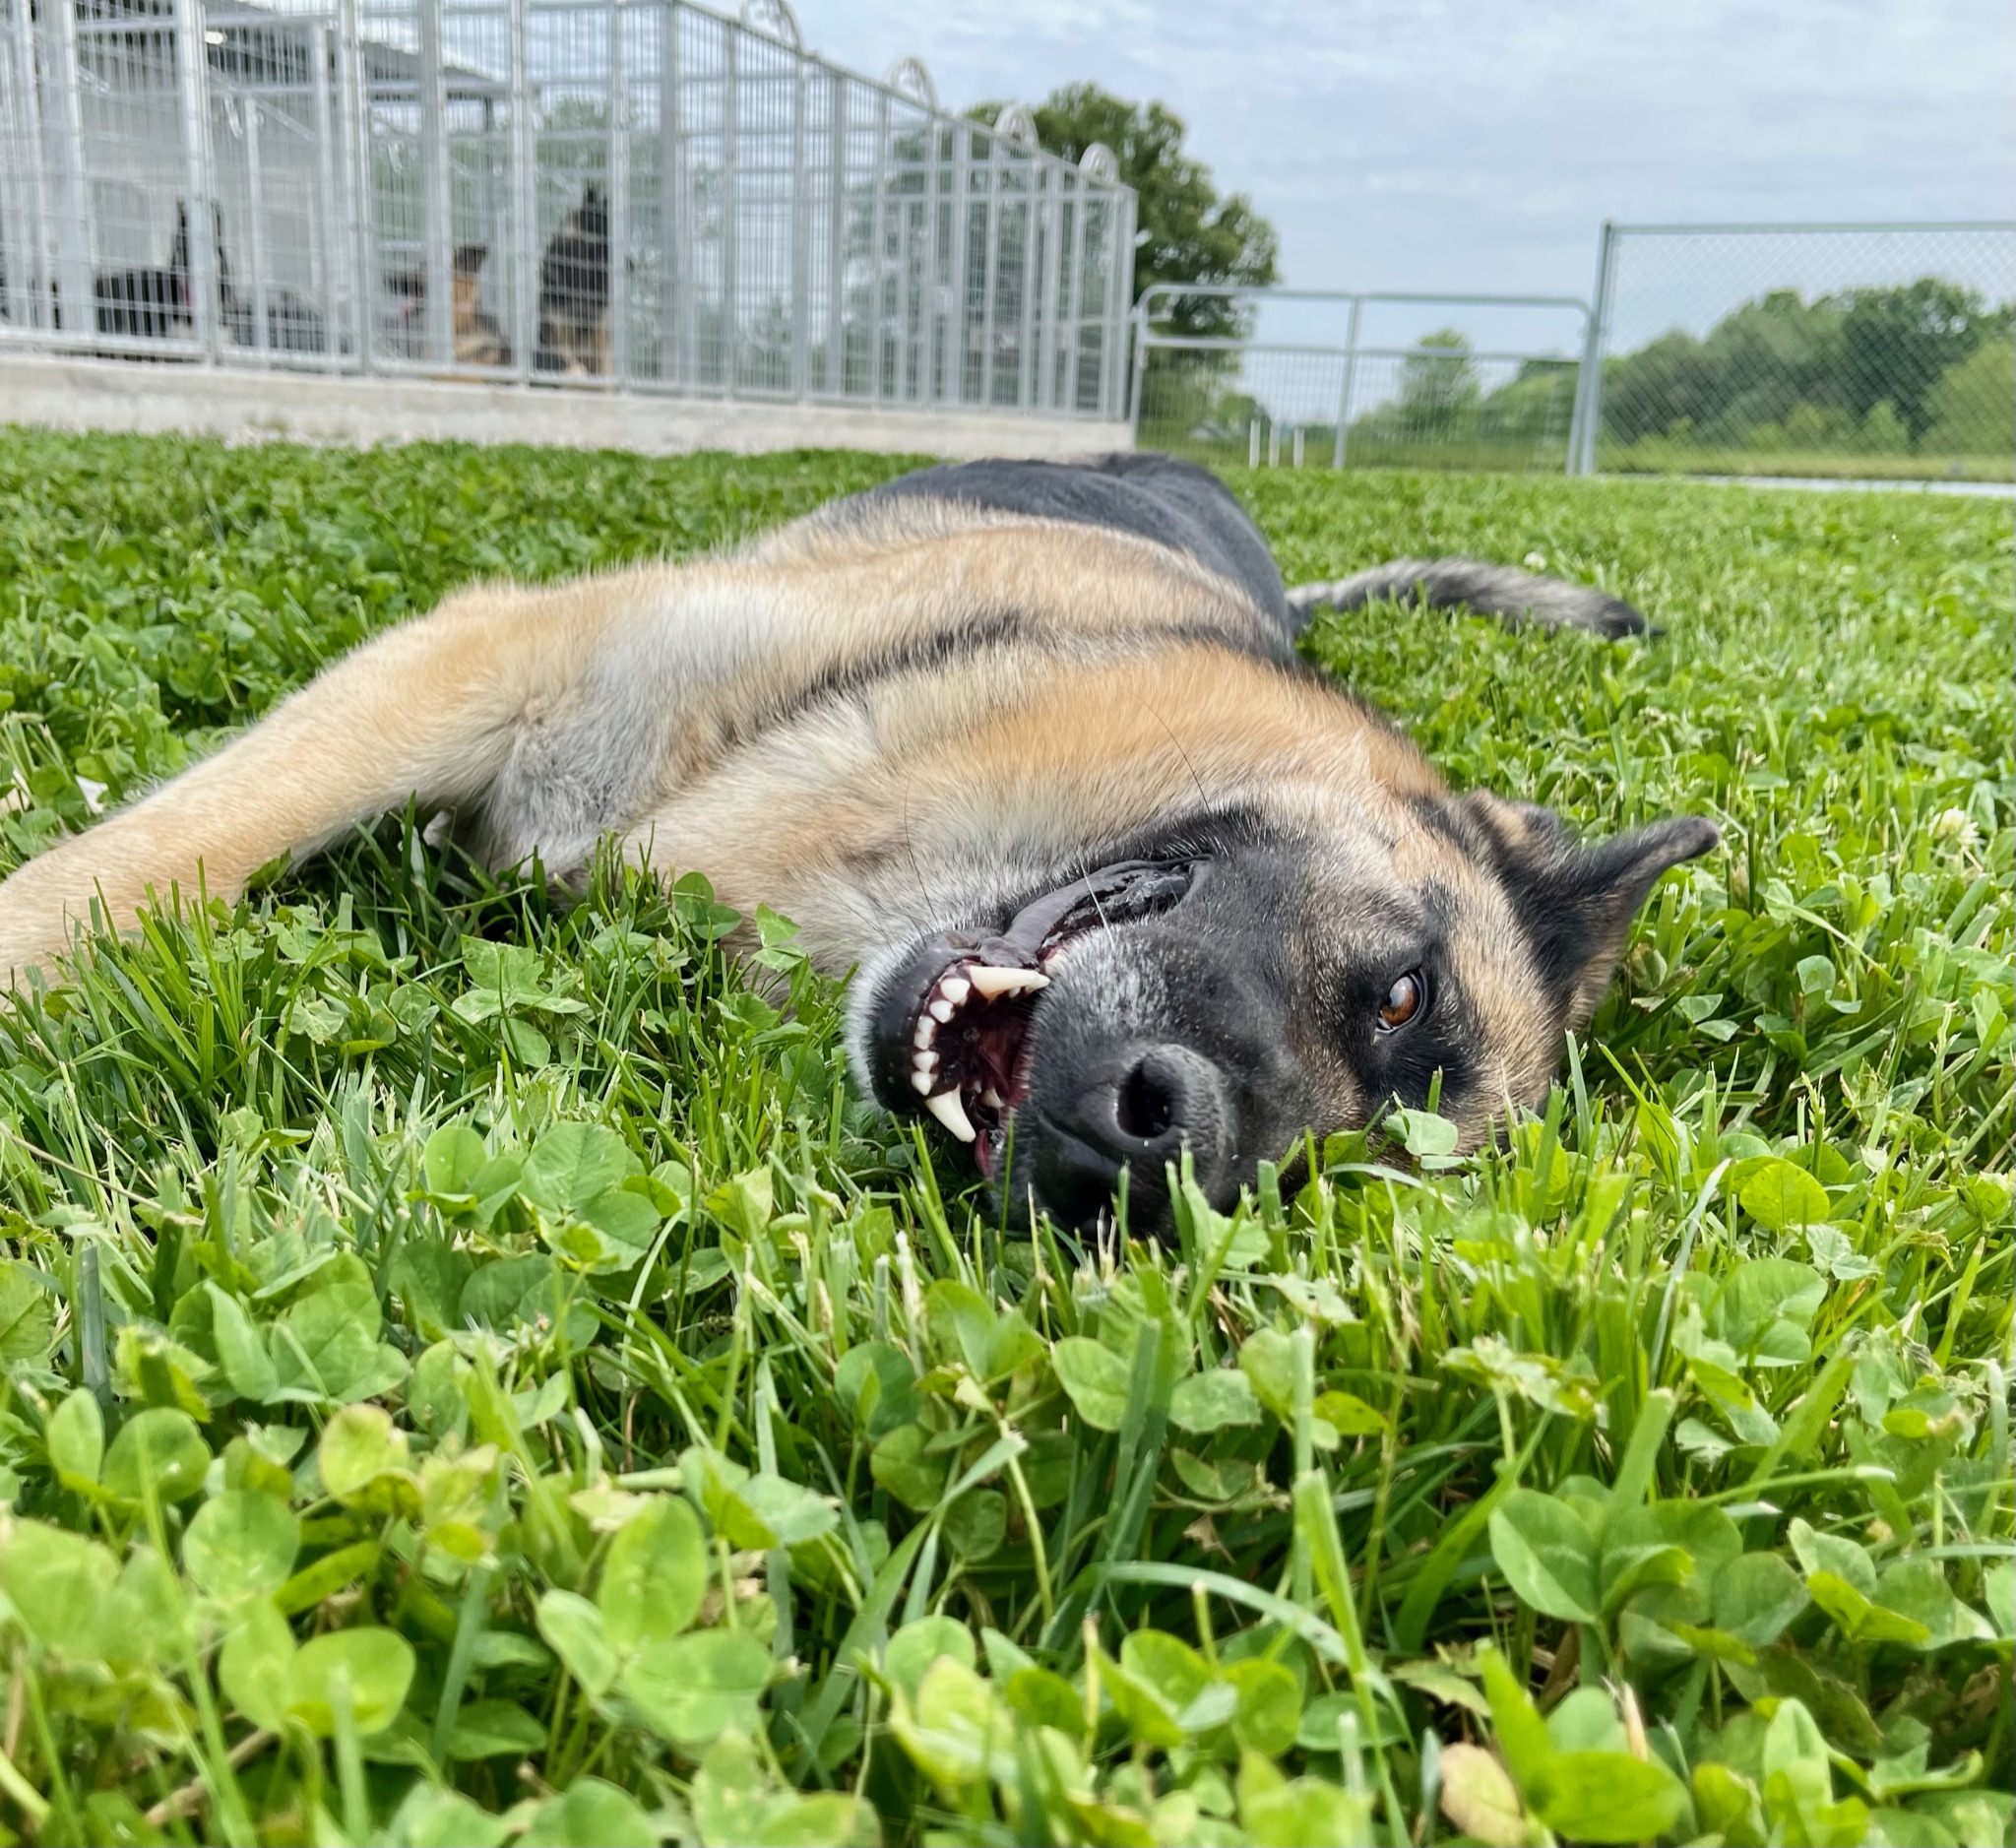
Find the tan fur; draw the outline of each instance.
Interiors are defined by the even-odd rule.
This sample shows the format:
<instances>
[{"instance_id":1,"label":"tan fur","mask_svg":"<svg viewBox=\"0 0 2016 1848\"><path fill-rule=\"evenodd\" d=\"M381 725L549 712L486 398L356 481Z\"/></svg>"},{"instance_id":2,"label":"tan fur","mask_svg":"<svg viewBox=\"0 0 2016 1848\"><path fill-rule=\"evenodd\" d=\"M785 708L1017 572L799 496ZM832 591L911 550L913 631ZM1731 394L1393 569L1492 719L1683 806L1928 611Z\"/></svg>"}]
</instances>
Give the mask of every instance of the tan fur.
<instances>
[{"instance_id":1,"label":"tan fur","mask_svg":"<svg viewBox=\"0 0 2016 1848\"><path fill-rule=\"evenodd\" d=\"M452 302L454 350L457 363L483 365L504 365L510 363L510 351L497 319L483 306L480 274L458 270L452 279Z\"/></svg>"},{"instance_id":2,"label":"tan fur","mask_svg":"<svg viewBox=\"0 0 2016 1848\"><path fill-rule=\"evenodd\" d=\"M960 626L990 602L1028 609L1036 635L1077 648L1128 626L1151 630L1212 615L1237 595L1182 557L1144 542L1080 526L983 522L916 537L899 520L896 535L795 531L757 544L746 557L600 574L545 590L490 585L461 593L344 659L208 762L21 869L0 887L0 972L47 965L102 897L110 925L128 929L140 906L173 886L234 900L253 871L283 854L311 855L359 822L415 797L427 808L478 802L527 739L577 709L591 668L614 640L667 641L685 669L662 684L653 776L660 800L627 821L638 852L653 844L657 864L701 869L737 894L769 879L769 901L786 907L832 862L882 835L892 816L835 791L836 779L927 753L1039 694L1048 661L1029 648L939 684L928 707L907 716L885 695L890 738L858 737L845 756L795 762L763 728L765 713L849 663ZM491 857L507 861L546 843L493 840ZM1024 787L1022 800L1045 800L1040 787Z\"/></svg>"}]
</instances>

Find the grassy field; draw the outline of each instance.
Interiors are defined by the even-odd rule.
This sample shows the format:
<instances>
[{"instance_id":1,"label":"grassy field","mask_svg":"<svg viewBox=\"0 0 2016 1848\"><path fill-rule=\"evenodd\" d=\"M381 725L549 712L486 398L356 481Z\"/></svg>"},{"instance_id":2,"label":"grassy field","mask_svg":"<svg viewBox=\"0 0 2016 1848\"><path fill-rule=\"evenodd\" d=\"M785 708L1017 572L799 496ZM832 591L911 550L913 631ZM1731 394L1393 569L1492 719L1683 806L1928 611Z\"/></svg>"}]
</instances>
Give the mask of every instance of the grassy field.
<instances>
[{"instance_id":1,"label":"grassy field","mask_svg":"<svg viewBox=\"0 0 2016 1848\"><path fill-rule=\"evenodd\" d=\"M1918 496L1275 471L1236 477L1294 580L1404 552L1468 551L1603 581L1666 625L1647 645L1545 639L1386 608L1321 620L1310 655L1400 717L1458 781L1547 801L1593 832L1678 810L1715 814L1726 849L1668 879L1557 1094L1497 1152L1454 1162L1434 1117L1409 1118L1403 1146L1334 1138L1299 1194L1266 1172L1230 1220L1193 1202L1173 1246L1110 1251L1003 1237L939 1142L899 1129L851 1096L834 1031L838 998L771 928L757 991L724 964L711 895L607 877L564 915L532 877L490 881L422 848L399 817L309 869L101 954L83 983L0 1014L0 1821L36 1842L766 1843L2006 1842L2011 1816L2012 828L2010 509ZM482 573L536 577L730 541L896 467L844 455L679 461L425 448L366 456L6 432L0 456L0 871L247 720L348 644Z\"/></svg>"}]
</instances>

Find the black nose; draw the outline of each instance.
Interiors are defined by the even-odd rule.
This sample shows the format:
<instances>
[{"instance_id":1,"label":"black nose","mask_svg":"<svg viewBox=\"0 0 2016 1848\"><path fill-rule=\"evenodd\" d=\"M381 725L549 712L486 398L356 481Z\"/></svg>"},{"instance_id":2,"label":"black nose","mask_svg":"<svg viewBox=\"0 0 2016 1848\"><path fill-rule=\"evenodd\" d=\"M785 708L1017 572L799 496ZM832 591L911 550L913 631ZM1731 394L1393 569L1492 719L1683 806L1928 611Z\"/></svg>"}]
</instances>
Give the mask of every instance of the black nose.
<instances>
[{"instance_id":1,"label":"black nose","mask_svg":"<svg viewBox=\"0 0 2016 1848\"><path fill-rule=\"evenodd\" d=\"M1178 1044L1133 1047L1082 1069L1062 1104L1045 1112L1047 1130L1035 1151L1037 1195L1060 1217L1087 1225L1108 1206L1121 1171L1129 1171L1130 1215L1135 1231L1155 1232L1166 1213L1166 1168L1189 1149L1199 1180L1214 1193L1219 1173L1230 1158L1231 1130L1226 1080L1209 1058Z\"/></svg>"}]
</instances>

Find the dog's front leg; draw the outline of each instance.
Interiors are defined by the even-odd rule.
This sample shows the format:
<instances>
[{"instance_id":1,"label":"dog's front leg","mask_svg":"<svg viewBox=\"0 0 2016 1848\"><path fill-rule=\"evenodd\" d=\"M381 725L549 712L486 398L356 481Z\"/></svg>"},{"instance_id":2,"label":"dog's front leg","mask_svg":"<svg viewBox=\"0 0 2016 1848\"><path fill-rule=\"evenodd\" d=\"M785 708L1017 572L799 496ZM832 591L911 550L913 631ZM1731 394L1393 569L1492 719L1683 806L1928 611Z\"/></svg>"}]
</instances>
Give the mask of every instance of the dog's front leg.
<instances>
[{"instance_id":1,"label":"dog's front leg","mask_svg":"<svg viewBox=\"0 0 2016 1848\"><path fill-rule=\"evenodd\" d=\"M0 885L0 990L14 973L48 965L100 906L105 927L131 929L140 907L175 887L192 897L200 879L211 895L235 900L253 871L284 854L303 859L335 842L353 826L416 797L427 808L477 803L509 763L526 722L582 682L612 627L635 608L620 598L594 594L592 582L540 592L487 589L461 594L425 617L396 628L336 664L222 750L104 821L23 866Z\"/></svg>"}]
</instances>

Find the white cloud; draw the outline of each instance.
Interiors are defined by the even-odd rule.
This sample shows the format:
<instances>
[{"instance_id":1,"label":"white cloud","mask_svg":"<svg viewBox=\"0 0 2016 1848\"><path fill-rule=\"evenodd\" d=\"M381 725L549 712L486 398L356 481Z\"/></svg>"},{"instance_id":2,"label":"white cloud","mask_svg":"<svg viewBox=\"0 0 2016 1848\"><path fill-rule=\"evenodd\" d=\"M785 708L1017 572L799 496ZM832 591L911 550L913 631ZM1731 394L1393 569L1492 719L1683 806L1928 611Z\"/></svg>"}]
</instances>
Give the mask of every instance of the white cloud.
<instances>
[{"instance_id":1,"label":"white cloud","mask_svg":"<svg viewBox=\"0 0 2016 1848\"><path fill-rule=\"evenodd\" d=\"M2006 7L1977 0L1540 0L1529 6L1498 0L960 0L929 10L883 0L798 0L806 42L852 67L878 73L906 52L923 56L947 104L1041 96L1063 82L1088 78L1125 96L1162 97L1191 124L1191 143L1225 185L1247 191L1283 231L1285 277L1300 286L1587 291L1602 219L1656 221L2008 217L2016 187L2016 36Z\"/></svg>"}]
</instances>

